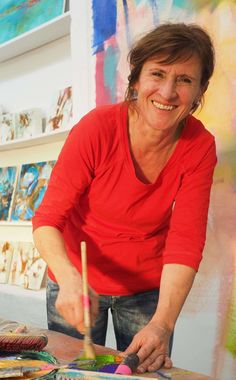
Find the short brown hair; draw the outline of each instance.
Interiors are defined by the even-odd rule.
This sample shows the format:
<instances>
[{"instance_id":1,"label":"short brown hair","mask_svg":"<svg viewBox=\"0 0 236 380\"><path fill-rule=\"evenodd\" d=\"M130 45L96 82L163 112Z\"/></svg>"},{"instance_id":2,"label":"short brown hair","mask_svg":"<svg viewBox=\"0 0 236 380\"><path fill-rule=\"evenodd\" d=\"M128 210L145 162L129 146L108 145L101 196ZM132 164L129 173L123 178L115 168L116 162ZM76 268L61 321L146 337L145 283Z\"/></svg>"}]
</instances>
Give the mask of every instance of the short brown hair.
<instances>
[{"instance_id":1,"label":"short brown hair","mask_svg":"<svg viewBox=\"0 0 236 380\"><path fill-rule=\"evenodd\" d=\"M164 64L170 64L178 61L187 60L195 54L199 57L202 69L201 82L201 86L204 87L208 82L214 71L215 57L213 44L211 39L207 32L198 25L194 24L176 23L165 23L160 25L145 35L135 43L128 55L128 59L130 66L130 74L128 78L128 86L126 92L125 99L128 101L133 100L134 92L133 86L138 80L143 66L146 61L157 56L164 58L159 61Z\"/></svg>"}]
</instances>

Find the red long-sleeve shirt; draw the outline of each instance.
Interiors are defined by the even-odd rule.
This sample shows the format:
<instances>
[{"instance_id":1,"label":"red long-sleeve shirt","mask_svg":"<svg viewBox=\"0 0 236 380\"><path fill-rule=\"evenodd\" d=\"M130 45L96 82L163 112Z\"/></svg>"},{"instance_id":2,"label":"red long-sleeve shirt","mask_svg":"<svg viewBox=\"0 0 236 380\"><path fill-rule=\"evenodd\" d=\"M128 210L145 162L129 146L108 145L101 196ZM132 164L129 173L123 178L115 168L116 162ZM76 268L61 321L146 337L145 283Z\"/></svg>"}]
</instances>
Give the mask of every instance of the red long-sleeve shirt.
<instances>
[{"instance_id":1,"label":"red long-sleeve shirt","mask_svg":"<svg viewBox=\"0 0 236 380\"><path fill-rule=\"evenodd\" d=\"M80 243L83 239L87 242L89 283L99 294L116 295L127 295L159 287L163 263L180 263L198 269L205 241L206 227L210 191L216 159L216 155L214 138L195 117L189 116L174 152L153 184L145 184L136 177L135 171L129 147L127 127L128 108L126 102L116 105L103 106L93 110L85 116L80 121L71 131L55 165L45 196L33 219L33 229L43 226L52 226L58 228L64 235L68 256L80 272ZM53 274L49 271L50 277L55 280Z\"/></svg>"}]
</instances>

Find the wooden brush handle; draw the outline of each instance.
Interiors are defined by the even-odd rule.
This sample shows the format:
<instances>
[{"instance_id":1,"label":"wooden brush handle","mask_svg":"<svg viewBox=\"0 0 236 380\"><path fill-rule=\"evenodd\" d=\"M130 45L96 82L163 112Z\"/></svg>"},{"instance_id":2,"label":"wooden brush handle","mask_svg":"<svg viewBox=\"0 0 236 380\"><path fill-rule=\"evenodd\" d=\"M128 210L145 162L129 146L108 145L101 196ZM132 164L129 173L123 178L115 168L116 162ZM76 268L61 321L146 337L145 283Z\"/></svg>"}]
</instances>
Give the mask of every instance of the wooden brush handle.
<instances>
[{"instance_id":1,"label":"wooden brush handle","mask_svg":"<svg viewBox=\"0 0 236 380\"><path fill-rule=\"evenodd\" d=\"M82 272L82 283L83 301L84 321L85 326L86 328L90 328L90 303L88 289L87 270L87 259L86 246L86 242L82 241L81 244L81 252Z\"/></svg>"}]
</instances>

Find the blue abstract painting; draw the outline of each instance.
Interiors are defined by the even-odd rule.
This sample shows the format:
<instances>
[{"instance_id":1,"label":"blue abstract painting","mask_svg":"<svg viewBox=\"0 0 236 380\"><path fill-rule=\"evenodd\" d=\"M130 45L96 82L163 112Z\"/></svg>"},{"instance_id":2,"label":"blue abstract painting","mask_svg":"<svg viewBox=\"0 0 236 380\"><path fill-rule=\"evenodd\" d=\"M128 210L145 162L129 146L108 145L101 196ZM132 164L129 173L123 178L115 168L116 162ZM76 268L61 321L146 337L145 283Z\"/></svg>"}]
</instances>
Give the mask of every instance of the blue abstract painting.
<instances>
[{"instance_id":1,"label":"blue abstract painting","mask_svg":"<svg viewBox=\"0 0 236 380\"><path fill-rule=\"evenodd\" d=\"M8 41L30 30L39 26L44 23L49 21L58 16L62 14L64 11L65 0L27 0L5 0L0 2L0 44Z\"/></svg>"},{"instance_id":2,"label":"blue abstract painting","mask_svg":"<svg viewBox=\"0 0 236 380\"><path fill-rule=\"evenodd\" d=\"M33 216L36 210L40 204L42 200L46 190L51 173L53 167L56 161L44 161L46 162L41 162L26 164L22 165L19 177L17 182L16 191L14 197L12 210L11 215L11 221L29 221Z\"/></svg>"},{"instance_id":3,"label":"blue abstract painting","mask_svg":"<svg viewBox=\"0 0 236 380\"><path fill-rule=\"evenodd\" d=\"M4 168L0 168L0 220L3 221L7 221L9 217L9 214L11 206L12 197L14 189L14 185L16 180L17 167L5 167Z\"/></svg>"}]
</instances>

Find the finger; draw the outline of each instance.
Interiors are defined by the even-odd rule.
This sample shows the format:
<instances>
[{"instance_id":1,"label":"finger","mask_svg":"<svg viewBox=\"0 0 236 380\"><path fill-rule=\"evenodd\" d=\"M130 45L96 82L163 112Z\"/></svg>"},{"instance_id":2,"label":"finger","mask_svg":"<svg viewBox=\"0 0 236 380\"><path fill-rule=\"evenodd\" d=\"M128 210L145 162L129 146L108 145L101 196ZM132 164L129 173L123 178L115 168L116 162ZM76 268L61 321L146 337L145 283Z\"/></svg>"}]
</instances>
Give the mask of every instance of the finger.
<instances>
[{"instance_id":1,"label":"finger","mask_svg":"<svg viewBox=\"0 0 236 380\"><path fill-rule=\"evenodd\" d=\"M137 347L137 351L136 351L139 357L140 361L140 363L142 363L151 356L151 355L155 349L156 348L151 345L145 344L140 347Z\"/></svg>"},{"instance_id":2,"label":"finger","mask_svg":"<svg viewBox=\"0 0 236 380\"><path fill-rule=\"evenodd\" d=\"M140 364L139 368L147 369L148 367L149 366L155 361L158 354L156 350L154 350L145 360L141 361L140 360Z\"/></svg>"},{"instance_id":3,"label":"finger","mask_svg":"<svg viewBox=\"0 0 236 380\"><path fill-rule=\"evenodd\" d=\"M127 355L133 353L138 353L138 351L140 348L140 344L138 343L136 343L135 338L134 338L129 346L128 346L124 352L124 355ZM139 355L138 354L139 358L140 359L141 359Z\"/></svg>"},{"instance_id":4,"label":"finger","mask_svg":"<svg viewBox=\"0 0 236 380\"><path fill-rule=\"evenodd\" d=\"M161 356L157 357L155 361L147 368L148 372L153 372L157 370L162 367L165 361L165 359L164 355L159 355Z\"/></svg>"},{"instance_id":5,"label":"finger","mask_svg":"<svg viewBox=\"0 0 236 380\"><path fill-rule=\"evenodd\" d=\"M163 364L165 359L165 355L163 354L159 354L157 350L156 350L145 360L144 360L138 368L138 372L143 373L147 371L152 372L160 368Z\"/></svg>"},{"instance_id":6,"label":"finger","mask_svg":"<svg viewBox=\"0 0 236 380\"><path fill-rule=\"evenodd\" d=\"M168 369L172 368L173 364L172 359L171 361L170 357L167 356L165 357L164 366L167 370Z\"/></svg>"},{"instance_id":7,"label":"finger","mask_svg":"<svg viewBox=\"0 0 236 380\"><path fill-rule=\"evenodd\" d=\"M85 332L85 327L83 322L81 323L79 323L79 324L75 326L79 333L83 334L84 336Z\"/></svg>"}]
</instances>

